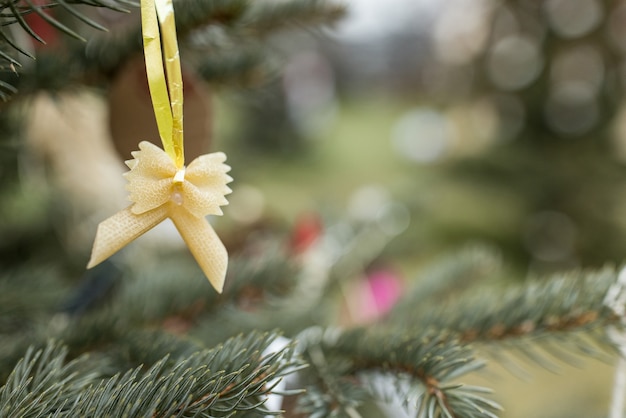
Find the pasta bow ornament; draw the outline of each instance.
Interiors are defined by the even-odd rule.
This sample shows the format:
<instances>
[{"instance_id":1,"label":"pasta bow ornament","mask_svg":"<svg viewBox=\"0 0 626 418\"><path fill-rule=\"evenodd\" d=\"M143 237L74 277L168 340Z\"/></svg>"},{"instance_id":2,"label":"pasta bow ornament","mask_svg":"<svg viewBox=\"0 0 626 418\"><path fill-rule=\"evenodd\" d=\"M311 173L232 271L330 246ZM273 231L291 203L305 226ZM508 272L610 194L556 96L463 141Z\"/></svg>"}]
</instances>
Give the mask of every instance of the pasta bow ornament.
<instances>
[{"instance_id":1,"label":"pasta bow ornament","mask_svg":"<svg viewBox=\"0 0 626 418\"><path fill-rule=\"evenodd\" d=\"M212 285L218 292L222 291L228 259L227 251L204 216L211 215L222 215L220 206L228 203L225 196L232 191L226 184L233 180L227 173L231 168L224 163L226 156L222 152L203 155L195 159L187 168L177 169L170 157L157 146L144 140L139 145L140 150L132 153L134 159L126 162L131 170L124 175L128 181L127 189L130 193L129 197L133 204L99 224L88 268L95 266L141 235L168 218L172 220L193 255Z\"/></svg>"},{"instance_id":2,"label":"pasta bow ornament","mask_svg":"<svg viewBox=\"0 0 626 418\"><path fill-rule=\"evenodd\" d=\"M232 179L227 173L231 168L224 163L226 155L220 152L199 156L185 168L184 161L182 127L182 77L174 21L174 12L171 0L141 0L142 30L148 82L160 137L164 146L164 150L149 142L143 140L139 145L140 150L132 153L133 159L126 162L130 169L125 175L132 204L99 224L96 235L88 268L96 266L135 239L168 218L172 220L196 260L214 288L221 293L227 268L228 256L225 248L205 217L210 214L222 215L220 206L228 204L225 195L232 191L227 185ZM164 35L162 47L160 35Z\"/></svg>"}]
</instances>

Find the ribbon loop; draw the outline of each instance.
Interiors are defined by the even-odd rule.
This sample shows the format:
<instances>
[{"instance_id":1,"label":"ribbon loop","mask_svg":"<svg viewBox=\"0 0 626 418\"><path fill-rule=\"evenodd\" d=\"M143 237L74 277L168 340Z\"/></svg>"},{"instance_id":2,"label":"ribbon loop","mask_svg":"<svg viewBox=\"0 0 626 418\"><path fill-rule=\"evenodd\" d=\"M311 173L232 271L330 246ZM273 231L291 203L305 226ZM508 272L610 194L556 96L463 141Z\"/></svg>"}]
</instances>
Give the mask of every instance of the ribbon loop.
<instances>
[{"instance_id":1,"label":"ribbon loop","mask_svg":"<svg viewBox=\"0 0 626 418\"><path fill-rule=\"evenodd\" d=\"M170 157L178 170L184 166L183 125L183 85L179 51L176 33L173 4L171 0L141 0L142 31L147 78L160 137L165 151ZM163 50L161 45L162 36Z\"/></svg>"}]
</instances>

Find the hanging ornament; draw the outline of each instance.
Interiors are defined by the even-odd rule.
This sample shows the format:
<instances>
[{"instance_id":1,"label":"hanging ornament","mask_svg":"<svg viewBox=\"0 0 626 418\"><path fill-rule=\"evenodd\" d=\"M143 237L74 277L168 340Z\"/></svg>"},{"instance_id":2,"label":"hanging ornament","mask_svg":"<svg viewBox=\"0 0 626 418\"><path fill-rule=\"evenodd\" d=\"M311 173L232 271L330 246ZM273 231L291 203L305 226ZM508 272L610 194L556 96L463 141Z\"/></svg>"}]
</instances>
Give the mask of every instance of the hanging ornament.
<instances>
[{"instance_id":1,"label":"hanging ornament","mask_svg":"<svg viewBox=\"0 0 626 418\"><path fill-rule=\"evenodd\" d=\"M186 167L184 163L183 130L183 96L182 79L172 0L141 0L142 31L149 90L163 149L147 141L142 141L139 145L140 150L132 153L133 159L126 162L130 169L125 175L132 205L102 222L98 227L88 268L92 268L167 218L171 219L211 284L218 292L222 292L227 266L228 256L225 248L206 219L206 215L222 215L220 206L228 204L225 195L232 191L226 184L233 180L227 173L231 168L224 163L226 156L222 153L213 153L199 156Z\"/></svg>"}]
</instances>

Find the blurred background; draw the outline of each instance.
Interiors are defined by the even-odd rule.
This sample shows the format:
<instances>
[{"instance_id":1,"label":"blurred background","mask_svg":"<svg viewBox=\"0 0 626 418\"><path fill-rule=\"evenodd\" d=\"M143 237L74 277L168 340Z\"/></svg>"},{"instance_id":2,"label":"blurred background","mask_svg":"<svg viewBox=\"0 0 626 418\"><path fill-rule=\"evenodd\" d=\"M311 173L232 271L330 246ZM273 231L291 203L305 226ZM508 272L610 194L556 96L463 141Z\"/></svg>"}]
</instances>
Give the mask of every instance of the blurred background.
<instances>
[{"instance_id":1,"label":"blurred background","mask_svg":"<svg viewBox=\"0 0 626 418\"><path fill-rule=\"evenodd\" d=\"M221 94L216 125L220 147L231 148L231 162L238 167L238 184L252 187L267 213L296 213L339 205L356 217L370 216L388 202L397 202L398 223L408 227L393 245L393 252L427 256L470 239L494 244L520 271L539 274L579 266L597 266L622 260L624 218L623 179L626 144L622 94L626 71L626 3L586 0L527 2L395 0L390 2L348 1L349 16L334 30L275 39L275 45L286 58L284 74L276 81L242 100Z\"/></svg>"},{"instance_id":2,"label":"blurred background","mask_svg":"<svg viewBox=\"0 0 626 418\"><path fill-rule=\"evenodd\" d=\"M513 280L541 277L559 271L621 263L625 255L626 199L626 117L623 94L626 77L626 1L577 0L515 1L465 0L388 0L351 0L347 17L335 29L274 39L275 47L286 57L285 70L279 80L245 97L219 95L217 123L219 148L227 149L237 177L227 216L236 222L252 224L265 217L301 222L303 215L334 218L344 216L355 221L376 220L389 229L390 239L380 256L408 281L417 267L439 254L476 242L499 250ZM557 374L530 366L530 381L523 381L500 370L492 378L508 417L606 417L612 374L611 365L587 360L579 370L566 367Z\"/></svg>"}]
</instances>

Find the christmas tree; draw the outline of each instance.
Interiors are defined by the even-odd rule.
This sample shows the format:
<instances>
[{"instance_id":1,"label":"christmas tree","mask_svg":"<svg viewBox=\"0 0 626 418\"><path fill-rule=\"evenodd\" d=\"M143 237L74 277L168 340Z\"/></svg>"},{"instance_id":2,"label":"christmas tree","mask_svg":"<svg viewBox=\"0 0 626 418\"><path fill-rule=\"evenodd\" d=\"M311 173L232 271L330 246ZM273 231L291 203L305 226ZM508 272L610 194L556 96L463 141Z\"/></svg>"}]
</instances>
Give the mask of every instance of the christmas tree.
<instances>
[{"instance_id":1,"label":"christmas tree","mask_svg":"<svg viewBox=\"0 0 626 418\"><path fill-rule=\"evenodd\" d=\"M335 184L376 139L363 137L344 154L338 168L318 163L311 138L331 105L327 85L312 82L328 75L328 67L314 54L287 61L303 33L338 65L345 56L327 30L346 15L346 6L327 0L176 0L174 32L161 31L167 76L158 79L165 86L178 76L167 68L168 34L176 33L180 47L182 91L166 90L168 106L185 93L185 153L188 161L225 148L234 180L224 218L210 221L228 252L228 267L224 283L183 243L167 221L114 254L108 253L86 268L98 224L128 205L123 162L129 159L128 189L135 208L141 205L137 197L152 187L136 180L156 167L155 147L162 132L151 84L143 6L130 1L25 2L4 2L1 87L0 235L0 417L266 417L514 417L497 393L503 377L487 373L495 363L517 375L534 366L551 370L599 358L616 369L613 402L581 409L578 404L531 407L533 416L623 416L625 273L619 265L623 251L618 195L624 174L618 152L621 85L617 79L624 40L619 27L624 5L588 1L582 10L559 1L464 4L441 8L429 47L424 49L418 81L398 70L393 82L405 96L409 85L419 99L396 125L395 145L413 162L401 164L410 177L394 186L401 198L368 186L352 196L347 214L316 200L305 215L284 209L305 194L331 199L346 191ZM463 139L488 145L436 148L450 119L470 129ZM260 179L294 184L264 213L262 192L250 185ZM171 168L175 190L194 175L191 163ZM219 167L221 197L230 191L221 155L210 167ZM338 77L337 83L347 103L358 81ZM518 228L494 228L503 218L527 226L520 241ZM177 212L169 212L149 227L169 217L189 244ZM480 122L495 121L486 135L469 122L478 113ZM442 201L444 191L469 190ZM309 190L302 179L321 178ZM468 193L492 201L463 200ZM171 205L188 195L170 194ZM211 215L226 201L215 199ZM410 272L412 279L403 280L398 270ZM476 238L488 245L464 245ZM375 163L383 157L370 150ZM375 177L378 167L365 167Z\"/></svg>"}]
</instances>

